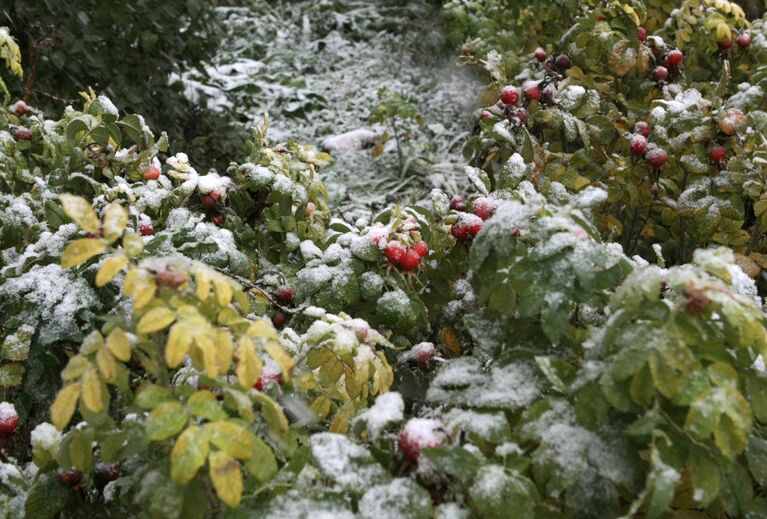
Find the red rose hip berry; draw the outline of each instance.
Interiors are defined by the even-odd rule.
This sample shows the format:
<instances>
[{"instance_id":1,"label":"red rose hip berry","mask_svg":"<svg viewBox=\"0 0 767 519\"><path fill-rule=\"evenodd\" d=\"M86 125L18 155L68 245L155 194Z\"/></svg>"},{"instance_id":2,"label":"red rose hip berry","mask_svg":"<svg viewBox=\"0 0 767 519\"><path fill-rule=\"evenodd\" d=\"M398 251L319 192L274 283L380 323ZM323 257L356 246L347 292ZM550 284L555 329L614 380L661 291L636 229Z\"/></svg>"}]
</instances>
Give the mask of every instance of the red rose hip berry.
<instances>
[{"instance_id":1,"label":"red rose hip berry","mask_svg":"<svg viewBox=\"0 0 767 519\"><path fill-rule=\"evenodd\" d=\"M543 62L547 59L547 54L543 48L542 47L538 47L534 52L534 56L537 61L542 63Z\"/></svg>"},{"instance_id":2,"label":"red rose hip berry","mask_svg":"<svg viewBox=\"0 0 767 519\"><path fill-rule=\"evenodd\" d=\"M417 461L420 457L422 448L435 448L440 446L444 443L445 437L441 423L437 420L418 418L411 418L405 425L401 431L398 438L398 444L400 449L404 456L412 461Z\"/></svg>"},{"instance_id":3,"label":"red rose hip berry","mask_svg":"<svg viewBox=\"0 0 767 519\"><path fill-rule=\"evenodd\" d=\"M668 69L663 66L659 66L654 69L653 74L653 79L657 82L663 82L667 80L669 75Z\"/></svg>"},{"instance_id":4,"label":"red rose hip berry","mask_svg":"<svg viewBox=\"0 0 767 519\"><path fill-rule=\"evenodd\" d=\"M683 59L683 54L679 49L674 49L668 53L667 58L669 66L673 68L678 68L682 65Z\"/></svg>"},{"instance_id":5,"label":"red rose hip berry","mask_svg":"<svg viewBox=\"0 0 767 519\"><path fill-rule=\"evenodd\" d=\"M639 26L637 30L637 35L638 39L640 42L644 42L647 38L647 30L643 27Z\"/></svg>"},{"instance_id":6,"label":"red rose hip berry","mask_svg":"<svg viewBox=\"0 0 767 519\"><path fill-rule=\"evenodd\" d=\"M67 487L72 488L78 486L82 479L82 473L78 470L71 470L63 471L58 474L58 479L61 484Z\"/></svg>"},{"instance_id":7,"label":"red rose hip berry","mask_svg":"<svg viewBox=\"0 0 767 519\"><path fill-rule=\"evenodd\" d=\"M144 180L155 180L159 179L160 175L160 170L153 165L146 168L143 172L143 176Z\"/></svg>"},{"instance_id":8,"label":"red rose hip berry","mask_svg":"<svg viewBox=\"0 0 767 519\"><path fill-rule=\"evenodd\" d=\"M512 106L518 104L520 97L518 90L512 86L506 86L501 90L500 99L504 104Z\"/></svg>"},{"instance_id":9,"label":"red rose hip berry","mask_svg":"<svg viewBox=\"0 0 767 519\"><path fill-rule=\"evenodd\" d=\"M293 293L291 287L287 286L283 286L277 289L276 295L278 300L281 304L290 304L293 299Z\"/></svg>"},{"instance_id":10,"label":"red rose hip berry","mask_svg":"<svg viewBox=\"0 0 767 519\"><path fill-rule=\"evenodd\" d=\"M415 362L419 368L425 371L431 368L433 358L436 354L436 349L433 343L429 342L422 342L413 347L410 353Z\"/></svg>"},{"instance_id":11,"label":"red rose hip berry","mask_svg":"<svg viewBox=\"0 0 767 519\"><path fill-rule=\"evenodd\" d=\"M421 260L421 255L411 249L406 251L399 261L399 265L406 271L411 271L417 268L420 264Z\"/></svg>"},{"instance_id":12,"label":"red rose hip berry","mask_svg":"<svg viewBox=\"0 0 767 519\"><path fill-rule=\"evenodd\" d=\"M647 139L643 135L635 134L631 137L629 146L632 154L637 155L643 155L647 151L648 143Z\"/></svg>"},{"instance_id":13,"label":"red rose hip berry","mask_svg":"<svg viewBox=\"0 0 767 519\"><path fill-rule=\"evenodd\" d=\"M523 84L523 94L528 101L540 100L541 96L541 90L538 82L534 81Z\"/></svg>"},{"instance_id":14,"label":"red rose hip berry","mask_svg":"<svg viewBox=\"0 0 767 519\"><path fill-rule=\"evenodd\" d=\"M154 233L153 225L150 223L143 223L139 224L139 232L141 236L152 236Z\"/></svg>"},{"instance_id":15,"label":"red rose hip berry","mask_svg":"<svg viewBox=\"0 0 767 519\"><path fill-rule=\"evenodd\" d=\"M285 314L279 311L277 312L276 312L272 318L272 322L275 327L278 328L282 327L286 320L286 318Z\"/></svg>"},{"instance_id":16,"label":"red rose hip berry","mask_svg":"<svg viewBox=\"0 0 767 519\"><path fill-rule=\"evenodd\" d=\"M10 435L15 433L19 422L19 416L13 404L8 402L0 402L0 435Z\"/></svg>"},{"instance_id":17,"label":"red rose hip berry","mask_svg":"<svg viewBox=\"0 0 767 519\"><path fill-rule=\"evenodd\" d=\"M571 66L571 60L569 56L565 54L561 54L557 56L555 62L556 66L561 69L569 69Z\"/></svg>"},{"instance_id":18,"label":"red rose hip berry","mask_svg":"<svg viewBox=\"0 0 767 519\"><path fill-rule=\"evenodd\" d=\"M738 47L745 50L746 49L750 46L751 42L751 38L749 34L747 33L740 33L736 39L736 43Z\"/></svg>"},{"instance_id":19,"label":"red rose hip berry","mask_svg":"<svg viewBox=\"0 0 767 519\"><path fill-rule=\"evenodd\" d=\"M450 202L450 209L463 212L467 209L467 205L465 199L459 195L454 195Z\"/></svg>"},{"instance_id":20,"label":"red rose hip berry","mask_svg":"<svg viewBox=\"0 0 767 519\"><path fill-rule=\"evenodd\" d=\"M415 251L421 258L428 256L429 250L428 246L425 242L421 241L414 244L411 250Z\"/></svg>"},{"instance_id":21,"label":"red rose hip berry","mask_svg":"<svg viewBox=\"0 0 767 519\"><path fill-rule=\"evenodd\" d=\"M478 216L484 221L489 219L493 214L495 210L495 206L493 200L483 197L478 199L474 202L473 209L473 213Z\"/></svg>"},{"instance_id":22,"label":"red rose hip berry","mask_svg":"<svg viewBox=\"0 0 767 519\"><path fill-rule=\"evenodd\" d=\"M719 49L723 51L727 50L731 48L733 44L733 40L729 37L725 37L725 38L718 42Z\"/></svg>"},{"instance_id":23,"label":"red rose hip berry","mask_svg":"<svg viewBox=\"0 0 767 519\"><path fill-rule=\"evenodd\" d=\"M30 112L30 108L29 107L23 100L19 100L16 104L15 108L15 112L18 116L22 116Z\"/></svg>"},{"instance_id":24,"label":"red rose hip berry","mask_svg":"<svg viewBox=\"0 0 767 519\"><path fill-rule=\"evenodd\" d=\"M668 157L666 151L661 148L654 148L646 153L646 158L651 165L655 168L661 168L667 161Z\"/></svg>"},{"instance_id":25,"label":"red rose hip berry","mask_svg":"<svg viewBox=\"0 0 767 519\"><path fill-rule=\"evenodd\" d=\"M27 128L23 127L18 127L13 129L12 133L14 138L18 141L31 141L33 137L32 131Z\"/></svg>"},{"instance_id":26,"label":"red rose hip berry","mask_svg":"<svg viewBox=\"0 0 767 519\"><path fill-rule=\"evenodd\" d=\"M480 119L485 120L489 119L492 117L492 113L486 110L483 110L480 115Z\"/></svg>"},{"instance_id":27,"label":"red rose hip berry","mask_svg":"<svg viewBox=\"0 0 767 519\"><path fill-rule=\"evenodd\" d=\"M635 124L634 132L646 138L650 136L650 127L648 123L643 121L640 121Z\"/></svg>"},{"instance_id":28,"label":"red rose hip berry","mask_svg":"<svg viewBox=\"0 0 767 519\"><path fill-rule=\"evenodd\" d=\"M709 160L713 163L720 163L724 160L726 156L726 152L724 148L720 146L714 146L709 152Z\"/></svg>"},{"instance_id":29,"label":"red rose hip berry","mask_svg":"<svg viewBox=\"0 0 767 519\"><path fill-rule=\"evenodd\" d=\"M389 263L393 265L399 264L406 251L405 247L398 241L392 239L386 246L384 253Z\"/></svg>"}]
</instances>

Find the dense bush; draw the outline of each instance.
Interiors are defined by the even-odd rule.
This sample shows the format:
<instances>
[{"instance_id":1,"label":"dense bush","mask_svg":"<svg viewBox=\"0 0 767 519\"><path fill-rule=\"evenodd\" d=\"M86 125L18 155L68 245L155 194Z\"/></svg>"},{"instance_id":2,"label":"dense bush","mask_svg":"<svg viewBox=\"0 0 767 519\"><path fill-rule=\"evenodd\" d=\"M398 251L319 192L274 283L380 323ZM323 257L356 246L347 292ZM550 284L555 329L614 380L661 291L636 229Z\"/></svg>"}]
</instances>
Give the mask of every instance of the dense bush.
<instances>
[{"instance_id":1,"label":"dense bush","mask_svg":"<svg viewBox=\"0 0 767 519\"><path fill-rule=\"evenodd\" d=\"M166 135L156 135L139 115L121 115L108 97L84 93L82 110L68 108L60 120L49 120L25 104L13 103L0 114L0 296L2 453L0 509L8 516L101 515L167 517L502 517L506 518L707 517L761 517L767 514L767 406L767 318L764 307L767 146L767 17L750 21L738 5L724 0L685 0L672 12L665 2L488 2L451 1L444 8L448 32L455 41L469 39L463 59L488 77L487 106L477 112L477 129L465 145L471 194L432 192L430 200L408 207L396 205L352 223L336 218L319 175L331 156L293 142L270 144L267 118L254 129L243 160L218 173L199 174L186 153L170 153ZM549 24L528 23L538 7L566 10ZM12 40L0 42L10 70L18 69Z\"/></svg>"},{"instance_id":2,"label":"dense bush","mask_svg":"<svg viewBox=\"0 0 767 519\"><path fill-rule=\"evenodd\" d=\"M218 0L144 0L119 4L90 0L63 3L55 0L32 2L6 0L0 3L0 15L18 40L26 67L22 88L24 99L47 113L59 114L65 106L78 100L78 93L90 87L106 95L125 110L143 114L151 125L164 128L178 147L187 150L193 159L225 168L232 156L242 148L246 133L230 122L238 119L234 112L216 113L199 107L186 99L181 83L171 81L171 74L198 66L213 55L218 46L222 28L214 9Z\"/></svg>"}]
</instances>

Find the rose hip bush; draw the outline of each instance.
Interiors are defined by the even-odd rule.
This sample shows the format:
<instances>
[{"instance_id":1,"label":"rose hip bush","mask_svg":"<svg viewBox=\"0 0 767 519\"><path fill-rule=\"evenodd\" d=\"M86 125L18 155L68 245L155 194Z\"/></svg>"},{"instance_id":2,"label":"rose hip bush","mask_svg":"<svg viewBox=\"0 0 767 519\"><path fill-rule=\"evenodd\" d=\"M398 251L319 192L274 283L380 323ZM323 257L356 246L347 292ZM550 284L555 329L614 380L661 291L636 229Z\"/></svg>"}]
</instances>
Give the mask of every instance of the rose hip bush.
<instances>
[{"instance_id":1,"label":"rose hip bush","mask_svg":"<svg viewBox=\"0 0 767 519\"><path fill-rule=\"evenodd\" d=\"M81 108L68 108L59 120L45 119L35 107L15 102L0 112L0 487L0 510L9 518L102 515L164 517L488 517L492 518L761 517L767 514L767 399L767 317L765 313L767 129L767 18L750 20L738 4L721 0L683 1L672 11L665 2L545 2L540 6L567 14L531 24L538 2L452 1L444 6L446 28L487 81L486 106L478 107L476 132L466 141L468 192L433 191L429 199L409 206L396 204L352 223L336 216L320 176L331 157L307 145L269 143L267 118L253 130L245 161L207 174L184 153L169 154L168 138L148 127L140 115L122 113L108 98L85 91ZM20 72L12 38L0 47L12 73Z\"/></svg>"}]
</instances>

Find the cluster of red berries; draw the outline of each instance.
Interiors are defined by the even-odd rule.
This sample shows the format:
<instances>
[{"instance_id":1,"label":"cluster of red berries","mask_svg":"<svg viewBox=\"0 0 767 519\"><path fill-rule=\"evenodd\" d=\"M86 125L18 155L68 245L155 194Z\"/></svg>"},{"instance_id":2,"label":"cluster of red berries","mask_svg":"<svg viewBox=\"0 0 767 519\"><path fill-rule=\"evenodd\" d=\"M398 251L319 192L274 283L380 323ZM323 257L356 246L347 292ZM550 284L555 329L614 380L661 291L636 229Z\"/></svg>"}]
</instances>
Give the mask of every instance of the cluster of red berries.
<instances>
[{"instance_id":1,"label":"cluster of red berries","mask_svg":"<svg viewBox=\"0 0 767 519\"><path fill-rule=\"evenodd\" d=\"M212 190L206 194L200 194L200 203L205 208L214 211L210 216L210 221L219 227L223 227L225 223L225 215L220 211L221 199L221 195L216 190Z\"/></svg>"},{"instance_id":2,"label":"cluster of red berries","mask_svg":"<svg viewBox=\"0 0 767 519\"><path fill-rule=\"evenodd\" d=\"M484 221L490 218L495 211L495 204L493 200L485 197L479 198L475 201L472 208L473 213L466 213L467 207L466 201L461 197L457 195L451 199L451 209L458 212L458 221L453 224L451 228L451 233L456 240L460 242L468 241L474 237L481 231Z\"/></svg>"},{"instance_id":3,"label":"cluster of red berries","mask_svg":"<svg viewBox=\"0 0 767 519\"><path fill-rule=\"evenodd\" d=\"M408 272L414 270L419 267L421 260L427 256L429 252L428 246L425 242L421 241L414 243L410 248L406 248L399 240L390 240L383 251L390 265L398 266Z\"/></svg>"},{"instance_id":4,"label":"cluster of red berries","mask_svg":"<svg viewBox=\"0 0 767 519\"><path fill-rule=\"evenodd\" d=\"M656 67L653 71L653 78L656 82L661 83L666 82L671 74L676 75L681 69L683 61L683 53L677 49L673 49L664 57L659 66ZM661 47L657 46L652 49L657 49Z\"/></svg>"},{"instance_id":5,"label":"cluster of red berries","mask_svg":"<svg viewBox=\"0 0 767 519\"><path fill-rule=\"evenodd\" d=\"M629 139L629 147L632 154L638 156L644 156L650 165L657 169L661 168L667 162L668 158L667 152L663 149L656 146L650 147L648 139L650 132L649 126L645 121L641 121L635 124L634 132Z\"/></svg>"},{"instance_id":6,"label":"cluster of red berries","mask_svg":"<svg viewBox=\"0 0 767 519\"><path fill-rule=\"evenodd\" d=\"M749 32L741 32L736 38L735 42L739 48L743 51L747 50L750 46L751 42L751 38ZM731 48L733 44L733 40L729 37L725 37L717 43L720 51L725 52Z\"/></svg>"}]
</instances>

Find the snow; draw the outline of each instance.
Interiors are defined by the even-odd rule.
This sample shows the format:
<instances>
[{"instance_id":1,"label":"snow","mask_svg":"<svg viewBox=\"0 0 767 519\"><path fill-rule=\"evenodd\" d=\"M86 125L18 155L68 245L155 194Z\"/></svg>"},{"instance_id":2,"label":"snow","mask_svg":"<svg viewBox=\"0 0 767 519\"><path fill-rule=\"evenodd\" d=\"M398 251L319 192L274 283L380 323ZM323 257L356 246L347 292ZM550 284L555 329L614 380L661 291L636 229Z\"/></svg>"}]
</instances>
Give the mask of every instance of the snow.
<instances>
[{"instance_id":1,"label":"snow","mask_svg":"<svg viewBox=\"0 0 767 519\"><path fill-rule=\"evenodd\" d=\"M361 421L365 423L370 437L373 441L377 440L384 429L389 425L402 421L404 416L404 402L401 395L396 392L389 392L378 396L373 406L356 417L354 422Z\"/></svg>"},{"instance_id":2,"label":"snow","mask_svg":"<svg viewBox=\"0 0 767 519\"><path fill-rule=\"evenodd\" d=\"M396 478L390 482L370 488L360 500L358 518L363 519L399 519L407 517L419 517L423 514L419 512L431 509L431 500L428 494L411 480L404 478Z\"/></svg>"},{"instance_id":3,"label":"snow","mask_svg":"<svg viewBox=\"0 0 767 519\"><path fill-rule=\"evenodd\" d=\"M364 491L368 486L384 479L389 474L372 457L370 453L363 447L354 443L343 435L332 433L320 433L313 435L310 439L311 452L315 463L320 470L345 490L357 492Z\"/></svg>"},{"instance_id":4,"label":"snow","mask_svg":"<svg viewBox=\"0 0 767 519\"><path fill-rule=\"evenodd\" d=\"M44 422L36 426L31 432L31 444L34 449L41 449L48 452L55 453L62 439L62 433L51 424L46 422Z\"/></svg>"},{"instance_id":5,"label":"snow","mask_svg":"<svg viewBox=\"0 0 767 519\"><path fill-rule=\"evenodd\" d=\"M683 91L678 94L671 100L659 100L655 102L666 107L667 110L673 114L679 114L694 108L697 110L704 110L710 106L710 102L704 98L702 94L696 89L692 88Z\"/></svg>"},{"instance_id":6,"label":"snow","mask_svg":"<svg viewBox=\"0 0 767 519\"><path fill-rule=\"evenodd\" d=\"M114 104L108 97L102 95L97 98L102 107L104 108L105 112L115 117L119 117L119 112L117 108Z\"/></svg>"},{"instance_id":7,"label":"snow","mask_svg":"<svg viewBox=\"0 0 767 519\"><path fill-rule=\"evenodd\" d=\"M306 491L298 490L291 490L275 498L271 503L264 516L270 519L355 519L357 515L337 501L315 499L306 495Z\"/></svg>"},{"instance_id":8,"label":"snow","mask_svg":"<svg viewBox=\"0 0 767 519\"><path fill-rule=\"evenodd\" d=\"M427 392L427 401L434 403L446 403L463 404L471 407L515 410L528 405L534 401L539 395L541 383L535 368L527 364L512 364L502 367L493 366L488 372L482 370L478 359L466 357L449 361L439 370Z\"/></svg>"},{"instance_id":9,"label":"snow","mask_svg":"<svg viewBox=\"0 0 767 519\"><path fill-rule=\"evenodd\" d=\"M0 422L3 422L9 420L18 416L15 406L11 403L3 401L4 402L0 402Z\"/></svg>"},{"instance_id":10,"label":"snow","mask_svg":"<svg viewBox=\"0 0 767 519\"><path fill-rule=\"evenodd\" d=\"M79 325L80 317L91 317L91 311L97 311L101 305L93 289L85 278L75 276L73 271L64 269L55 263L41 267L36 267L18 277L9 279L4 285L0 286L0 300L6 297L8 302L23 304L23 310L18 316L22 323L34 327L39 332L38 341L42 346L69 338L75 338L80 336Z\"/></svg>"}]
</instances>

